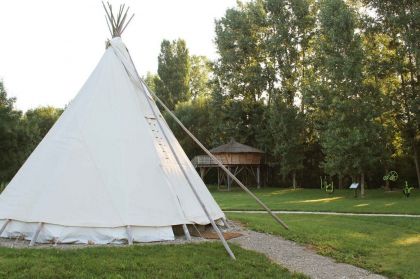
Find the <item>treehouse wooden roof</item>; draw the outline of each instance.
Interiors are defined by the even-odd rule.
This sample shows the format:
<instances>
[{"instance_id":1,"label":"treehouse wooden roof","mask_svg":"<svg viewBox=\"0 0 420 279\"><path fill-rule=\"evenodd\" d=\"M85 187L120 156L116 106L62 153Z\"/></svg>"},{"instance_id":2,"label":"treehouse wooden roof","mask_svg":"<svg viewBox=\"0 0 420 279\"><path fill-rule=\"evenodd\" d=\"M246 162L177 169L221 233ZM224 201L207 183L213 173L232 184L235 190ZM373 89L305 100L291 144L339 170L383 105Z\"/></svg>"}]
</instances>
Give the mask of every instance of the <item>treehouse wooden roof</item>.
<instances>
[{"instance_id":1,"label":"treehouse wooden roof","mask_svg":"<svg viewBox=\"0 0 420 279\"><path fill-rule=\"evenodd\" d=\"M223 153L264 153L262 150L243 144L237 142L233 139L231 139L229 143L221 145L210 150L210 152L214 154Z\"/></svg>"}]
</instances>

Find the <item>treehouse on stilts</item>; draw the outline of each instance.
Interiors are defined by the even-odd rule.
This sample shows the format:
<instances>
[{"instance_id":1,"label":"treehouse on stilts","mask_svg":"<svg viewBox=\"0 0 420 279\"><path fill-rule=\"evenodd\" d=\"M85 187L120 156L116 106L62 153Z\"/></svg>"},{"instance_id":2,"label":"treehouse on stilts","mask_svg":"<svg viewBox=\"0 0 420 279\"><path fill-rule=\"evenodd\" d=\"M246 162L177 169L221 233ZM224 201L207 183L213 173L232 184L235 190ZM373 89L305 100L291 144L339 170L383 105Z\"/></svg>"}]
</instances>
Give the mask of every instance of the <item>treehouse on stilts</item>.
<instances>
[{"instance_id":1,"label":"treehouse on stilts","mask_svg":"<svg viewBox=\"0 0 420 279\"><path fill-rule=\"evenodd\" d=\"M236 142L233 138L226 144L224 144L209 150L225 167L235 175L244 174L249 174L256 179L255 180L257 187L260 188L261 184L261 173L262 161L264 153L262 150L243 144ZM218 164L207 155L200 155L193 158L192 162L195 168L199 169L202 180L211 168L217 168L218 187L224 183L227 183L227 190L230 191L232 186L232 179L224 171L220 171Z\"/></svg>"}]
</instances>

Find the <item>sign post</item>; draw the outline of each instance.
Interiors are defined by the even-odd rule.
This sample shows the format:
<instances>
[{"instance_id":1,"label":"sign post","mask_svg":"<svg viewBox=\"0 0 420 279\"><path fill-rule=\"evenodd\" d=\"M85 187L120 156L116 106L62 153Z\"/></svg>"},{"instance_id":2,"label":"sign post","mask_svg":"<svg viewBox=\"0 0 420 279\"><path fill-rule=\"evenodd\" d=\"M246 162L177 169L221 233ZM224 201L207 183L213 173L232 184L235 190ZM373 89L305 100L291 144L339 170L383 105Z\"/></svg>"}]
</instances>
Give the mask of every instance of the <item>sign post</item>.
<instances>
[{"instance_id":1,"label":"sign post","mask_svg":"<svg viewBox=\"0 0 420 279\"><path fill-rule=\"evenodd\" d=\"M357 192L359 185L359 183L352 183L349 188L350 189L354 189L354 195L355 193L354 197L357 198L358 194L358 190Z\"/></svg>"}]
</instances>

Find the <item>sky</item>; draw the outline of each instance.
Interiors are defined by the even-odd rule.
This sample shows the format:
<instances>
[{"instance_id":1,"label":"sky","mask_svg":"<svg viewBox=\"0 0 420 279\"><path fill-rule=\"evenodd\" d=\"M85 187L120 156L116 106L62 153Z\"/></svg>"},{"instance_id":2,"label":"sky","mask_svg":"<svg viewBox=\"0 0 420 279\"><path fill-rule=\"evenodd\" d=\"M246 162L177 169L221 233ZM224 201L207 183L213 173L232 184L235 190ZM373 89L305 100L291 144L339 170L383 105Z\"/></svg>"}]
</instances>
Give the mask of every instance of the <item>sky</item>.
<instances>
[{"instance_id":1,"label":"sky","mask_svg":"<svg viewBox=\"0 0 420 279\"><path fill-rule=\"evenodd\" d=\"M0 77L3 81L9 97L17 97L16 108L24 111L41 106L63 107L73 99L94 68L105 51L105 42L110 36L105 21L101 0L0 0ZM160 49L160 44L163 39L173 40L179 38L185 39L191 54L204 55L214 60L217 56L214 41L214 21L224 15L227 8L234 7L237 0L123 0L136 15L121 37L129 49L140 75L145 75L148 71L157 72L157 59ZM113 6L118 7L121 1L109 1Z\"/></svg>"}]
</instances>

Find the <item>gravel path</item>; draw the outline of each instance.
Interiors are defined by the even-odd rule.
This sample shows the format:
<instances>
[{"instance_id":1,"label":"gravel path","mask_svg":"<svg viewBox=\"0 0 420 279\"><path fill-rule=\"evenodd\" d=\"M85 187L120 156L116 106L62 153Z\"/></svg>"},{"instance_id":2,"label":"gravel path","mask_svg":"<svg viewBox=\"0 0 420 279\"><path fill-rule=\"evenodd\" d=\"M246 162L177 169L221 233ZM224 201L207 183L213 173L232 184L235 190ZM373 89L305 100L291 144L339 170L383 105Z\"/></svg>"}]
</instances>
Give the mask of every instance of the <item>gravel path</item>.
<instances>
[{"instance_id":1,"label":"gravel path","mask_svg":"<svg viewBox=\"0 0 420 279\"><path fill-rule=\"evenodd\" d=\"M274 211L276 210L272 211L274 214L306 214L323 215L327 215L350 216L357 216L380 217L403 217L416 218L420 218L420 215L406 214L402 214L370 213L355 213L333 212L328 212L306 211ZM265 211L253 210L224 210L225 213L234 213L257 214L267 214L267 212Z\"/></svg>"},{"instance_id":2,"label":"gravel path","mask_svg":"<svg viewBox=\"0 0 420 279\"><path fill-rule=\"evenodd\" d=\"M329 279L357 279L382 279L387 278L348 264L336 263L333 259L316 254L315 252L294 242L286 240L280 237L248 230L244 230L237 227L244 236L228 241L240 245L242 248L255 251L264 254L276 263L292 271L302 273L312 278Z\"/></svg>"}]
</instances>

